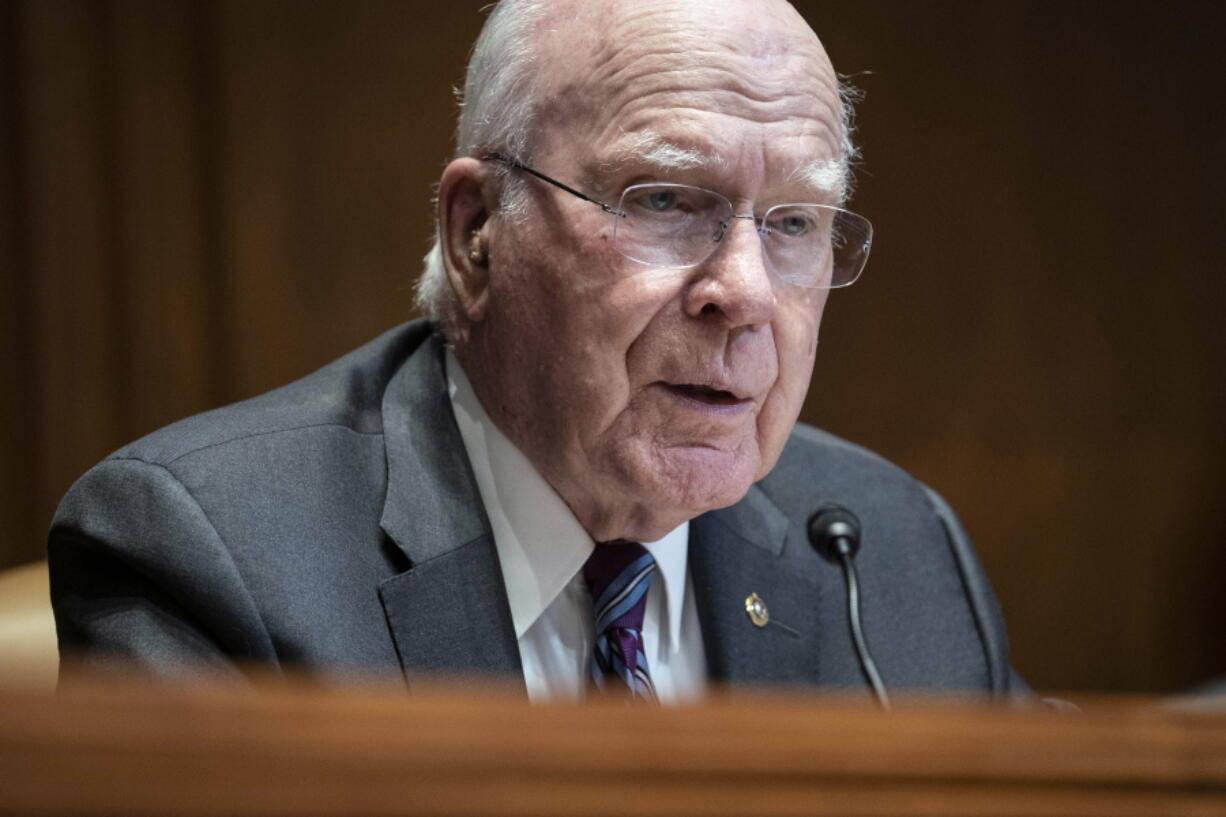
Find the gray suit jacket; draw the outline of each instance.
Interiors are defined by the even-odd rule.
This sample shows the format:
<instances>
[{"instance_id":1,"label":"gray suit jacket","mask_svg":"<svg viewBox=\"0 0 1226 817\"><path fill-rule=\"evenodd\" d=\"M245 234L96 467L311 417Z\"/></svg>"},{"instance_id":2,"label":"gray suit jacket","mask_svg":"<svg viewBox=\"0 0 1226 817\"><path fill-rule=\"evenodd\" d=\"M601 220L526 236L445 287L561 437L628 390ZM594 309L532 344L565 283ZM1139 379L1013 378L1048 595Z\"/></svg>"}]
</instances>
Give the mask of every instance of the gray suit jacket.
<instances>
[{"instance_id":1,"label":"gray suit jacket","mask_svg":"<svg viewBox=\"0 0 1226 817\"><path fill-rule=\"evenodd\" d=\"M84 475L66 495L55 517L49 542L52 594L63 655L95 650L121 655L158 673L205 663L230 671L253 664L305 668L321 674L385 671L503 677L521 685L519 654L494 543L447 398L440 340L430 323L406 324L298 382L245 402L186 419L119 450ZM690 565L712 681L815 685L863 690L865 683L849 636L844 583L839 568L816 555L806 539L805 520L824 502L844 503L864 520L863 546L859 555L865 634L890 689L975 690L1001 695L1019 687L1009 672L1005 633L994 598L954 514L935 494L877 456L809 427L797 427L776 468L736 505L700 516L691 523ZM756 592L770 609L771 623L759 629L745 613L744 599Z\"/></svg>"}]
</instances>

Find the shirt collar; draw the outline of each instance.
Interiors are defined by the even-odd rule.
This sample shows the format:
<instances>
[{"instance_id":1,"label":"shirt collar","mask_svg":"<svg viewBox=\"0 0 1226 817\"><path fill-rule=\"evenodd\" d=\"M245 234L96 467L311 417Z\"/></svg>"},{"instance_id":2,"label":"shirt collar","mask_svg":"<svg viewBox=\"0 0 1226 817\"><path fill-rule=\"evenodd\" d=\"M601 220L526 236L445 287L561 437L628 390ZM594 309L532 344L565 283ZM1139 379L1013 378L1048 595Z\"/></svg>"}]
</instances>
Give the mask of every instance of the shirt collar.
<instances>
[{"instance_id":1,"label":"shirt collar","mask_svg":"<svg viewBox=\"0 0 1226 817\"><path fill-rule=\"evenodd\" d=\"M687 567L689 522L686 521L659 540L642 544L652 555L657 565L657 575L662 581L667 613L667 624L661 624L661 631L667 630L669 637L669 650L674 653L680 650L682 617L687 587Z\"/></svg>"},{"instance_id":2,"label":"shirt collar","mask_svg":"<svg viewBox=\"0 0 1226 817\"><path fill-rule=\"evenodd\" d=\"M495 540L517 639L522 637L580 570L596 545L567 506L536 469L529 459L500 431L482 407L450 346L444 352L448 389L454 413ZM655 559L666 603L670 649L679 650L686 580L689 522L684 523L656 542L643 544Z\"/></svg>"}]
</instances>

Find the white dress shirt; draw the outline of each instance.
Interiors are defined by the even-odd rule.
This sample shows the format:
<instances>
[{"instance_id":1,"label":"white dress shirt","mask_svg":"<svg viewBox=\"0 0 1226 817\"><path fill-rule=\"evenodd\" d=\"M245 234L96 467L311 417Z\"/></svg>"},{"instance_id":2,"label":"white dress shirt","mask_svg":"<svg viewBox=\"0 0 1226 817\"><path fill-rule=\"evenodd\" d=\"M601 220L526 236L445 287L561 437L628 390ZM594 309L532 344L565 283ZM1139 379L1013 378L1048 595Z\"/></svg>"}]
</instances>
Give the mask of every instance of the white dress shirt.
<instances>
[{"instance_id":1,"label":"white dress shirt","mask_svg":"<svg viewBox=\"0 0 1226 817\"><path fill-rule=\"evenodd\" d=\"M594 624L590 597L580 571L595 545L571 511L520 450L495 426L478 400L467 377L448 346L446 353L446 371L453 410L494 536L519 647L528 694L532 701L580 698L584 694L589 677ZM652 679L661 702L670 703L700 697L706 686L706 661L687 563L688 521L655 542L642 543L658 563L648 594L643 630L644 646Z\"/></svg>"}]
</instances>

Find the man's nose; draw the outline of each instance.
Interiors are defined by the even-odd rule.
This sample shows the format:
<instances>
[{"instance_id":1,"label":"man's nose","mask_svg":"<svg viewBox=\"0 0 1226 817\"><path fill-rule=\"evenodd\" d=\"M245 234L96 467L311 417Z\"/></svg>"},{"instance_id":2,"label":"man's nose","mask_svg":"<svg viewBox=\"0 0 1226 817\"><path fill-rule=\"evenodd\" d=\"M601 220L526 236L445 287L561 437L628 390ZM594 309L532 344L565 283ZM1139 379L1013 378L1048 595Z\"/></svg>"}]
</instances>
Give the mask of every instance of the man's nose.
<instances>
[{"instance_id":1,"label":"man's nose","mask_svg":"<svg viewBox=\"0 0 1226 817\"><path fill-rule=\"evenodd\" d=\"M686 293L685 308L690 316L725 320L731 327L763 325L770 322L778 305L777 294L769 271L766 267L762 241L753 218L733 217L722 230L722 237L711 256L698 268L700 275L693 280Z\"/></svg>"}]
</instances>

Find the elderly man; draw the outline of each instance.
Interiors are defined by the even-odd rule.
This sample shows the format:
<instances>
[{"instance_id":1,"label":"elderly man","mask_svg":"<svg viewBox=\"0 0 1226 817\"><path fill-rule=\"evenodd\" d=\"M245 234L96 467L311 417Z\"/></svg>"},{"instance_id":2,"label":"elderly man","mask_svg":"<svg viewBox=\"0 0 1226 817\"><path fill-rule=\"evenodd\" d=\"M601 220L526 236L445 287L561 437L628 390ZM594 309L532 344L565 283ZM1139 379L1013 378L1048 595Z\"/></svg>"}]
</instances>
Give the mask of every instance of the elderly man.
<instances>
[{"instance_id":1,"label":"elderly man","mask_svg":"<svg viewBox=\"0 0 1226 817\"><path fill-rule=\"evenodd\" d=\"M470 62L454 160L444 169L438 188L437 241L418 291L428 319L407 324L297 383L250 401L179 422L115 453L83 477L60 505L49 544L62 651L100 650L167 674L189 667L297 666L325 673L397 671L515 678L534 699L579 696L594 684L671 702L700 694L710 681L801 684L864 690L873 660L854 649L843 572L812 547L808 520L832 502L862 517L863 629L884 682L897 688L1007 693L1021 685L1010 676L1000 615L958 523L941 499L878 457L796 422L808 385L827 293L856 279L866 259L871 231L865 219L840 208L848 192L849 118L834 71L814 33L783 0L605 2L505 0L492 12Z\"/></svg>"}]
</instances>

